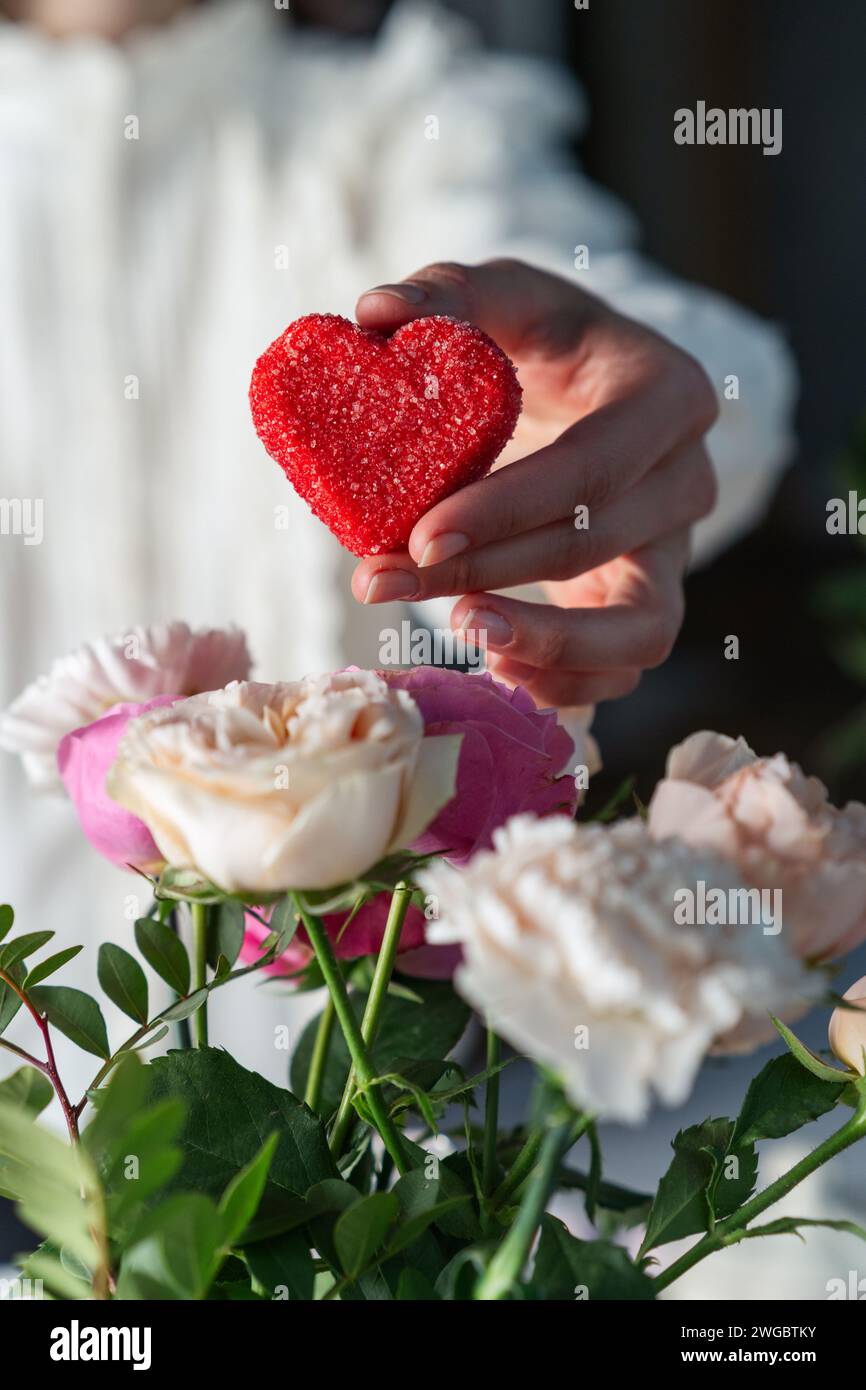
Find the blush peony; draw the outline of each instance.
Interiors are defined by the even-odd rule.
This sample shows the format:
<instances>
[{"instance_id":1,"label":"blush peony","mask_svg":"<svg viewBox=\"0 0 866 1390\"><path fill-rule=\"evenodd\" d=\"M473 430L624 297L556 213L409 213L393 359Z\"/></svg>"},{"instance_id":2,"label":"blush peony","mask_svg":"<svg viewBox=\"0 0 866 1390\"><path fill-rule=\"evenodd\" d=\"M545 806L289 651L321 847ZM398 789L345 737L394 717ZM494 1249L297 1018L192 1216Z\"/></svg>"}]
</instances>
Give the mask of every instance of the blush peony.
<instances>
[{"instance_id":1,"label":"blush peony","mask_svg":"<svg viewBox=\"0 0 866 1390\"><path fill-rule=\"evenodd\" d=\"M846 953L866 939L866 805L853 802L839 810L829 802L825 786L782 755L758 757L745 741L706 731L692 735L669 753L665 778L658 784L649 806L649 830L656 840L673 837L699 848L712 850L732 861L746 884L781 892L783 933L791 950L802 959L818 961Z\"/></svg>"},{"instance_id":2,"label":"blush peony","mask_svg":"<svg viewBox=\"0 0 866 1390\"><path fill-rule=\"evenodd\" d=\"M421 884L438 899L441 920L428 924L428 938L433 943L462 945L465 958L454 979L457 988L511 1044L558 1072L573 1103L603 1117L635 1123L645 1117L654 1093L671 1106L687 1098L702 1059L718 1040L737 1027L739 1047L750 1019L762 1030L768 1012L789 1008L811 984L806 974L775 938L748 927L678 926L673 915L677 891L700 880L723 889L737 888L739 881L731 868L715 856L699 854L678 843L655 844L640 820L582 828L560 816L541 821L522 815L494 834L494 852L481 852L460 872L440 862L422 871Z\"/></svg>"},{"instance_id":3,"label":"blush peony","mask_svg":"<svg viewBox=\"0 0 866 1390\"><path fill-rule=\"evenodd\" d=\"M30 783L38 789L61 791L63 786L56 763L62 737L96 720L120 703L144 704L162 695L189 696L221 687L231 681L247 679L251 664L245 636L237 628L194 631L184 622L167 622L148 627L135 627L123 634L101 638L54 662L49 672L28 686L0 716L0 747L20 755Z\"/></svg>"}]
</instances>

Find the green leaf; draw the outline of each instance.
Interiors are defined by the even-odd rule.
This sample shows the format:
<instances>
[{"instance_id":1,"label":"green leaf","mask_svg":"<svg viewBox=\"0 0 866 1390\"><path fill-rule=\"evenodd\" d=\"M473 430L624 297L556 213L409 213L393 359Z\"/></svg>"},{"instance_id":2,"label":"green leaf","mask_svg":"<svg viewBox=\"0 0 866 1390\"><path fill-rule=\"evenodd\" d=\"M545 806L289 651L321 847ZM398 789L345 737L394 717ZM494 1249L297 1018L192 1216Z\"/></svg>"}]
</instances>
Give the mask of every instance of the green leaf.
<instances>
[{"instance_id":1,"label":"green leaf","mask_svg":"<svg viewBox=\"0 0 866 1390\"><path fill-rule=\"evenodd\" d=\"M171 1197L150 1212L136 1232L133 1241L122 1257L117 1286L117 1298L124 1300L200 1300L204 1297L218 1267L222 1238L222 1220L213 1203L199 1193L183 1193Z\"/></svg>"},{"instance_id":2,"label":"green leaf","mask_svg":"<svg viewBox=\"0 0 866 1390\"><path fill-rule=\"evenodd\" d=\"M591 1152L590 1168L585 1193L585 1208L588 1219L595 1225L596 1213L602 1180L602 1169L603 1165L601 1148L596 1125L591 1123L588 1128L587 1135Z\"/></svg>"},{"instance_id":3,"label":"green leaf","mask_svg":"<svg viewBox=\"0 0 866 1390\"><path fill-rule=\"evenodd\" d=\"M866 1230L850 1220L814 1219L789 1216L776 1219L762 1226L747 1228L743 1234L743 1239L781 1234L800 1234L800 1227L822 1227L852 1234L866 1241Z\"/></svg>"},{"instance_id":4,"label":"green leaf","mask_svg":"<svg viewBox=\"0 0 866 1390\"><path fill-rule=\"evenodd\" d=\"M834 1108L844 1088L844 1077L835 1083L819 1077L804 1067L794 1055L788 1053L770 1060L750 1084L736 1124L735 1141L740 1143L784 1137L821 1116Z\"/></svg>"},{"instance_id":5,"label":"green leaf","mask_svg":"<svg viewBox=\"0 0 866 1390\"><path fill-rule=\"evenodd\" d=\"M623 1248L605 1240L583 1241L572 1236L562 1222L548 1214L541 1220L541 1234L530 1286L533 1293L543 1300L636 1301L651 1300L654 1296L654 1283L632 1261Z\"/></svg>"},{"instance_id":6,"label":"green leaf","mask_svg":"<svg viewBox=\"0 0 866 1390\"><path fill-rule=\"evenodd\" d=\"M0 904L0 941L4 938L12 928L14 921L14 911L10 904Z\"/></svg>"},{"instance_id":7,"label":"green leaf","mask_svg":"<svg viewBox=\"0 0 866 1390\"><path fill-rule=\"evenodd\" d=\"M54 1092L50 1081L34 1067L25 1065L0 1082L0 1103L7 1102L29 1112L34 1117L41 1113L52 1100Z\"/></svg>"},{"instance_id":8,"label":"green leaf","mask_svg":"<svg viewBox=\"0 0 866 1390\"><path fill-rule=\"evenodd\" d=\"M407 1059L414 1061L445 1058L464 1033L470 1013L469 1007L455 994L451 984L418 980L413 982L422 1000L420 1004L388 995L382 1009L380 1026L372 1051L374 1064L379 1076L397 1070L397 1062ZM339 1104L350 1061L343 1035L334 1031L318 1112L324 1116L333 1113ZM291 1071L291 1088L300 1095L304 1092L319 1019L313 1019L303 1031L292 1060ZM360 1020L365 1004L365 995L355 992L351 997L353 1009Z\"/></svg>"},{"instance_id":9,"label":"green leaf","mask_svg":"<svg viewBox=\"0 0 866 1390\"><path fill-rule=\"evenodd\" d=\"M619 1229L626 1229L646 1222L653 1202L652 1196L603 1180L597 1186L595 1194L596 1206L593 1224L607 1237ZM586 1192L590 1185L590 1177L576 1169L564 1166L560 1172L557 1187L565 1189L576 1189Z\"/></svg>"},{"instance_id":10,"label":"green leaf","mask_svg":"<svg viewBox=\"0 0 866 1390\"><path fill-rule=\"evenodd\" d=\"M428 1280L426 1276L417 1270L407 1267L401 1271L396 1294L396 1299L400 1301L439 1301L439 1296L433 1284Z\"/></svg>"},{"instance_id":11,"label":"green leaf","mask_svg":"<svg viewBox=\"0 0 866 1390\"><path fill-rule=\"evenodd\" d=\"M108 998L128 1017L143 1025L148 1019L148 989L146 977L137 960L120 946L110 942L100 944L98 955L98 978L100 986Z\"/></svg>"},{"instance_id":12,"label":"green leaf","mask_svg":"<svg viewBox=\"0 0 866 1390\"><path fill-rule=\"evenodd\" d=\"M59 1137L35 1122L32 1116L18 1106L0 1101L0 1190L18 1203L19 1215L24 1222L59 1248L65 1247L90 1270L96 1269L100 1261L100 1246L95 1237L105 1232L99 1180L92 1163L81 1147L72 1148Z\"/></svg>"},{"instance_id":13,"label":"green leaf","mask_svg":"<svg viewBox=\"0 0 866 1390\"><path fill-rule=\"evenodd\" d=\"M41 931L23 935L10 941L0 949L0 968L8 972L11 967L35 952L55 936L53 931Z\"/></svg>"},{"instance_id":14,"label":"green leaf","mask_svg":"<svg viewBox=\"0 0 866 1390\"><path fill-rule=\"evenodd\" d=\"M184 996L188 994L190 986L190 964L186 949L179 938L169 926L154 919L142 918L135 922L135 938L139 951L158 976L179 995Z\"/></svg>"},{"instance_id":15,"label":"green leaf","mask_svg":"<svg viewBox=\"0 0 866 1390\"><path fill-rule=\"evenodd\" d=\"M22 1005L22 1001L19 995L4 982L0 982L0 1036L14 1018ZM15 983L23 987L23 982L26 975L26 971L24 965L18 964L6 972Z\"/></svg>"},{"instance_id":16,"label":"green leaf","mask_svg":"<svg viewBox=\"0 0 866 1390\"><path fill-rule=\"evenodd\" d=\"M736 1210L753 1192L757 1171L757 1160L753 1144L745 1142L730 1150L734 1127L730 1119L710 1119L680 1132L673 1141L674 1157L669 1168L661 1180L648 1219L641 1254L657 1246L689 1235L707 1231L712 1221ZM732 1174L729 1178L724 1171L727 1159L737 1160L728 1164Z\"/></svg>"},{"instance_id":17,"label":"green leaf","mask_svg":"<svg viewBox=\"0 0 866 1390\"><path fill-rule=\"evenodd\" d=\"M315 1270L309 1244L305 1236L300 1231L291 1231L274 1237L269 1240L248 1245L243 1249L247 1264L256 1282L269 1298L275 1298L285 1288L293 1300L310 1301L313 1297Z\"/></svg>"},{"instance_id":18,"label":"green leaf","mask_svg":"<svg viewBox=\"0 0 866 1390\"><path fill-rule=\"evenodd\" d=\"M278 956L284 953L294 938L300 925L300 920L293 899L290 895L286 895L274 907L269 920L270 928L276 939L274 945L274 955Z\"/></svg>"},{"instance_id":19,"label":"green leaf","mask_svg":"<svg viewBox=\"0 0 866 1390\"><path fill-rule=\"evenodd\" d=\"M248 1071L219 1048L200 1048L153 1059L147 1070L152 1080L151 1099L181 1099L187 1107L187 1117L181 1139L185 1160L172 1188L203 1192L218 1199L237 1171L257 1156L265 1140L276 1131L278 1140L267 1178L262 1204L247 1238L253 1241L286 1229L303 1205L300 1200L316 1182L338 1176L321 1121L291 1093L275 1086L256 1073Z\"/></svg>"},{"instance_id":20,"label":"green leaf","mask_svg":"<svg viewBox=\"0 0 866 1390\"><path fill-rule=\"evenodd\" d=\"M416 1242L433 1223L438 1224L458 1207L469 1207L471 1195L454 1175L441 1166L439 1179L428 1179L422 1169L415 1169L402 1176L391 1190L400 1206L400 1224L389 1240L387 1250L389 1258Z\"/></svg>"},{"instance_id":21,"label":"green leaf","mask_svg":"<svg viewBox=\"0 0 866 1390\"><path fill-rule=\"evenodd\" d=\"M851 1073L825 1064L792 1033L781 1020L771 1016L772 1021L793 1055L801 1065L819 1079L835 1083L844 1083L851 1079Z\"/></svg>"},{"instance_id":22,"label":"green leaf","mask_svg":"<svg viewBox=\"0 0 866 1390\"><path fill-rule=\"evenodd\" d=\"M104 1085L90 1094L93 1110L92 1117L81 1135L82 1143L96 1163L106 1165L119 1145L123 1146L127 1130L146 1104L150 1087L150 1081L145 1067L140 1058L130 1052L122 1055Z\"/></svg>"},{"instance_id":23,"label":"green leaf","mask_svg":"<svg viewBox=\"0 0 866 1390\"><path fill-rule=\"evenodd\" d=\"M274 1133L267 1139L256 1157L231 1180L220 1201L219 1208L224 1224L224 1242L227 1247L237 1242L255 1216L263 1194L268 1171L278 1140L278 1134Z\"/></svg>"},{"instance_id":24,"label":"green leaf","mask_svg":"<svg viewBox=\"0 0 866 1390\"><path fill-rule=\"evenodd\" d=\"M214 968L220 955L225 957L231 967L240 955L245 933L245 910L243 904L235 899L226 899L212 912L208 935L208 962Z\"/></svg>"},{"instance_id":25,"label":"green leaf","mask_svg":"<svg viewBox=\"0 0 866 1390\"><path fill-rule=\"evenodd\" d=\"M27 975L24 981L24 987L27 991L33 986L43 981L80 953L83 947L78 945L67 948L56 953L37 964Z\"/></svg>"},{"instance_id":26,"label":"green leaf","mask_svg":"<svg viewBox=\"0 0 866 1390\"><path fill-rule=\"evenodd\" d=\"M206 987L195 991L184 998L178 1000L160 1013L156 1018L160 1021L172 1022L182 1020L196 1013L207 1001L210 992Z\"/></svg>"},{"instance_id":27,"label":"green leaf","mask_svg":"<svg viewBox=\"0 0 866 1390\"><path fill-rule=\"evenodd\" d=\"M42 985L30 990L30 997L35 1006L45 1014L51 1024L55 1026L82 1050L105 1059L111 1055L104 1018L96 1001L83 991L63 986Z\"/></svg>"},{"instance_id":28,"label":"green leaf","mask_svg":"<svg viewBox=\"0 0 866 1390\"><path fill-rule=\"evenodd\" d=\"M28 1256L22 1267L22 1272L27 1278L42 1280L44 1287L58 1299L73 1301L92 1300L92 1289L89 1281L85 1283L80 1276L69 1269L56 1254L51 1253L49 1249L44 1246Z\"/></svg>"},{"instance_id":29,"label":"green leaf","mask_svg":"<svg viewBox=\"0 0 866 1390\"><path fill-rule=\"evenodd\" d=\"M351 1279L358 1278L384 1244L389 1230L398 1215L400 1209L398 1199L391 1193L374 1193L356 1202L341 1214L334 1228L334 1242L344 1273Z\"/></svg>"}]
</instances>

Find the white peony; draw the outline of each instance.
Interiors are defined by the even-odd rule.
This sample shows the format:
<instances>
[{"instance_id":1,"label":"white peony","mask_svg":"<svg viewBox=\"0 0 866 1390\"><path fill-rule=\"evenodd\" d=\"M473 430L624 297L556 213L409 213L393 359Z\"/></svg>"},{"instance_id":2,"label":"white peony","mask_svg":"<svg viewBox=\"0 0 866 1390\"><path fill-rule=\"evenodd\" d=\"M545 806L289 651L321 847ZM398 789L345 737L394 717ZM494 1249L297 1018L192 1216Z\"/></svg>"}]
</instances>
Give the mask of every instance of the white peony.
<instances>
[{"instance_id":1,"label":"white peony","mask_svg":"<svg viewBox=\"0 0 866 1390\"><path fill-rule=\"evenodd\" d=\"M54 662L50 670L27 687L0 716L0 747L20 755L30 783L40 790L62 791L56 760L58 746L65 735L91 723L119 703L145 703L161 695L190 696L248 677L251 663L245 635L237 628L193 630L184 622L167 622L148 627L135 627L122 634L101 638Z\"/></svg>"},{"instance_id":2,"label":"white peony","mask_svg":"<svg viewBox=\"0 0 866 1390\"><path fill-rule=\"evenodd\" d=\"M353 670L284 684L235 683L222 690L150 711L130 722L106 784L111 796L145 823L169 864L193 867L224 890L252 895L331 887L360 876L387 853L409 845L453 794L460 737L424 738L424 723L418 706L407 692L392 689L374 672Z\"/></svg>"},{"instance_id":3,"label":"white peony","mask_svg":"<svg viewBox=\"0 0 866 1390\"><path fill-rule=\"evenodd\" d=\"M429 924L428 939L436 944L461 943L465 959L454 980L458 989L511 1044L558 1072L573 1103L600 1116L634 1123L646 1116L653 1092L671 1106L687 1098L702 1059L718 1038L739 1026L737 1044L742 1046L751 1022L763 1028L767 1011L777 1012L812 987L803 971L776 939L751 926L680 926L675 922L676 893L702 880L707 886L736 890L741 883L722 860L675 843L655 844L640 819L583 828L558 816L540 821L520 815L494 834L494 851L480 853L459 873L442 862L423 871L423 887L436 900L440 919Z\"/></svg>"}]
</instances>

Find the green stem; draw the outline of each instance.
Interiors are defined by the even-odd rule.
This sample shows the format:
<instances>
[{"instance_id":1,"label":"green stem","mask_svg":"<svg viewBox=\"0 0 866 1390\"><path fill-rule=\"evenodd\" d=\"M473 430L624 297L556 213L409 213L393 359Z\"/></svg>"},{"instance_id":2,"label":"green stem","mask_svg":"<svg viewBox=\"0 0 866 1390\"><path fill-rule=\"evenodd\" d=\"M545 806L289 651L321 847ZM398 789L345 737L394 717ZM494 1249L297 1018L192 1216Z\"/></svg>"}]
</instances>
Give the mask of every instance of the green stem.
<instances>
[{"instance_id":1,"label":"green stem","mask_svg":"<svg viewBox=\"0 0 866 1390\"><path fill-rule=\"evenodd\" d=\"M372 1046L378 1031L402 931L412 894L411 886L399 882L394 889L381 945L361 1024L361 1035L368 1048ZM332 1154L337 1158L342 1153L354 1114L352 1099L357 1085L357 1075L354 1066L349 1072L329 1141Z\"/></svg>"},{"instance_id":2,"label":"green stem","mask_svg":"<svg viewBox=\"0 0 866 1390\"><path fill-rule=\"evenodd\" d=\"M726 1219L720 1222L688 1251L655 1278L653 1282L657 1291L665 1288L707 1256L715 1251L737 1243L748 1235L746 1228L753 1219L784 1196L827 1161L866 1135L866 1100L861 1100L860 1105L852 1118L840 1129L826 1139L787 1172Z\"/></svg>"},{"instance_id":3,"label":"green stem","mask_svg":"<svg viewBox=\"0 0 866 1390\"><path fill-rule=\"evenodd\" d=\"M208 911L206 905L199 903L191 903L194 963L193 992L207 986L207 943ZM193 1024L195 1043L196 1047L206 1047L208 1043L208 1023L207 1012L208 1004L206 1000L193 1016Z\"/></svg>"},{"instance_id":4,"label":"green stem","mask_svg":"<svg viewBox=\"0 0 866 1390\"><path fill-rule=\"evenodd\" d=\"M189 1017L177 1021L176 1026L178 1041L181 1050L189 1050L192 1046L192 1037ZM167 923L173 932L180 938L179 911L173 910L168 913Z\"/></svg>"},{"instance_id":5,"label":"green stem","mask_svg":"<svg viewBox=\"0 0 866 1390\"><path fill-rule=\"evenodd\" d=\"M495 1212L505 1205L511 1197L529 1176L537 1162L543 1136L542 1130L535 1130L529 1135L517 1156L511 1169L493 1195L491 1202L491 1211Z\"/></svg>"},{"instance_id":6,"label":"green stem","mask_svg":"<svg viewBox=\"0 0 866 1390\"><path fill-rule=\"evenodd\" d=\"M493 1195L489 1208L493 1214L501 1209L525 1182L537 1164L544 1135L544 1130L535 1130L528 1136L511 1169ZM580 1114L572 1123L570 1134L570 1141L566 1148L566 1152L574 1145L591 1123L590 1117Z\"/></svg>"},{"instance_id":7,"label":"green stem","mask_svg":"<svg viewBox=\"0 0 866 1390\"><path fill-rule=\"evenodd\" d=\"M499 1094L500 1077L498 1072L487 1077L485 1093L485 1112L482 1169L482 1189L485 1195L490 1195L493 1191L496 1175L496 1159L498 1132ZM497 1067L500 1059L500 1046L499 1039L492 1027L487 1025L486 1065L488 1072Z\"/></svg>"},{"instance_id":8,"label":"green stem","mask_svg":"<svg viewBox=\"0 0 866 1390\"><path fill-rule=\"evenodd\" d=\"M326 931L321 921L306 910L298 894L293 894L293 900L303 923L334 1004L335 1011L345 1038L359 1082L367 1089L366 1098L375 1125L398 1171L403 1175L409 1168L402 1146L399 1133L385 1105L379 1090L375 1085L376 1073L359 1024L351 1005L346 987Z\"/></svg>"},{"instance_id":9,"label":"green stem","mask_svg":"<svg viewBox=\"0 0 866 1390\"><path fill-rule=\"evenodd\" d=\"M311 1110L317 1111L320 1103L335 1016L333 1000L329 993L321 1014L315 1037L304 1099Z\"/></svg>"},{"instance_id":10,"label":"green stem","mask_svg":"<svg viewBox=\"0 0 866 1390\"><path fill-rule=\"evenodd\" d=\"M493 1301L505 1298L521 1277L549 1197L555 1185L561 1159L571 1143L574 1122L570 1120L546 1131L541 1141L538 1163L527 1186L516 1218L504 1240L493 1256L487 1269L477 1285L474 1295L476 1301Z\"/></svg>"}]
</instances>

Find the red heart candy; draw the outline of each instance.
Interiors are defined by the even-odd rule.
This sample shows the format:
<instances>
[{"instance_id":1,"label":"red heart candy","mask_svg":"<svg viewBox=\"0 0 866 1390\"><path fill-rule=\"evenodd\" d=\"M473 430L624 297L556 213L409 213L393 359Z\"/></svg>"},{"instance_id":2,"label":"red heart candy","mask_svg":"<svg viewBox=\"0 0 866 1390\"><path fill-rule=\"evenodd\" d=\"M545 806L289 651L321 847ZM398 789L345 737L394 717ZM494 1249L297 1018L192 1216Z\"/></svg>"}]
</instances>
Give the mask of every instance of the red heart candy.
<instances>
[{"instance_id":1,"label":"red heart candy","mask_svg":"<svg viewBox=\"0 0 866 1390\"><path fill-rule=\"evenodd\" d=\"M349 550L362 557L405 547L416 521L438 501L485 474L513 433L520 410L521 390L512 363L488 336L474 326L441 316L414 319L387 338L336 315L313 314L293 322L257 361L251 380L250 401L255 427L269 454L278 462L301 497Z\"/></svg>"}]
</instances>

